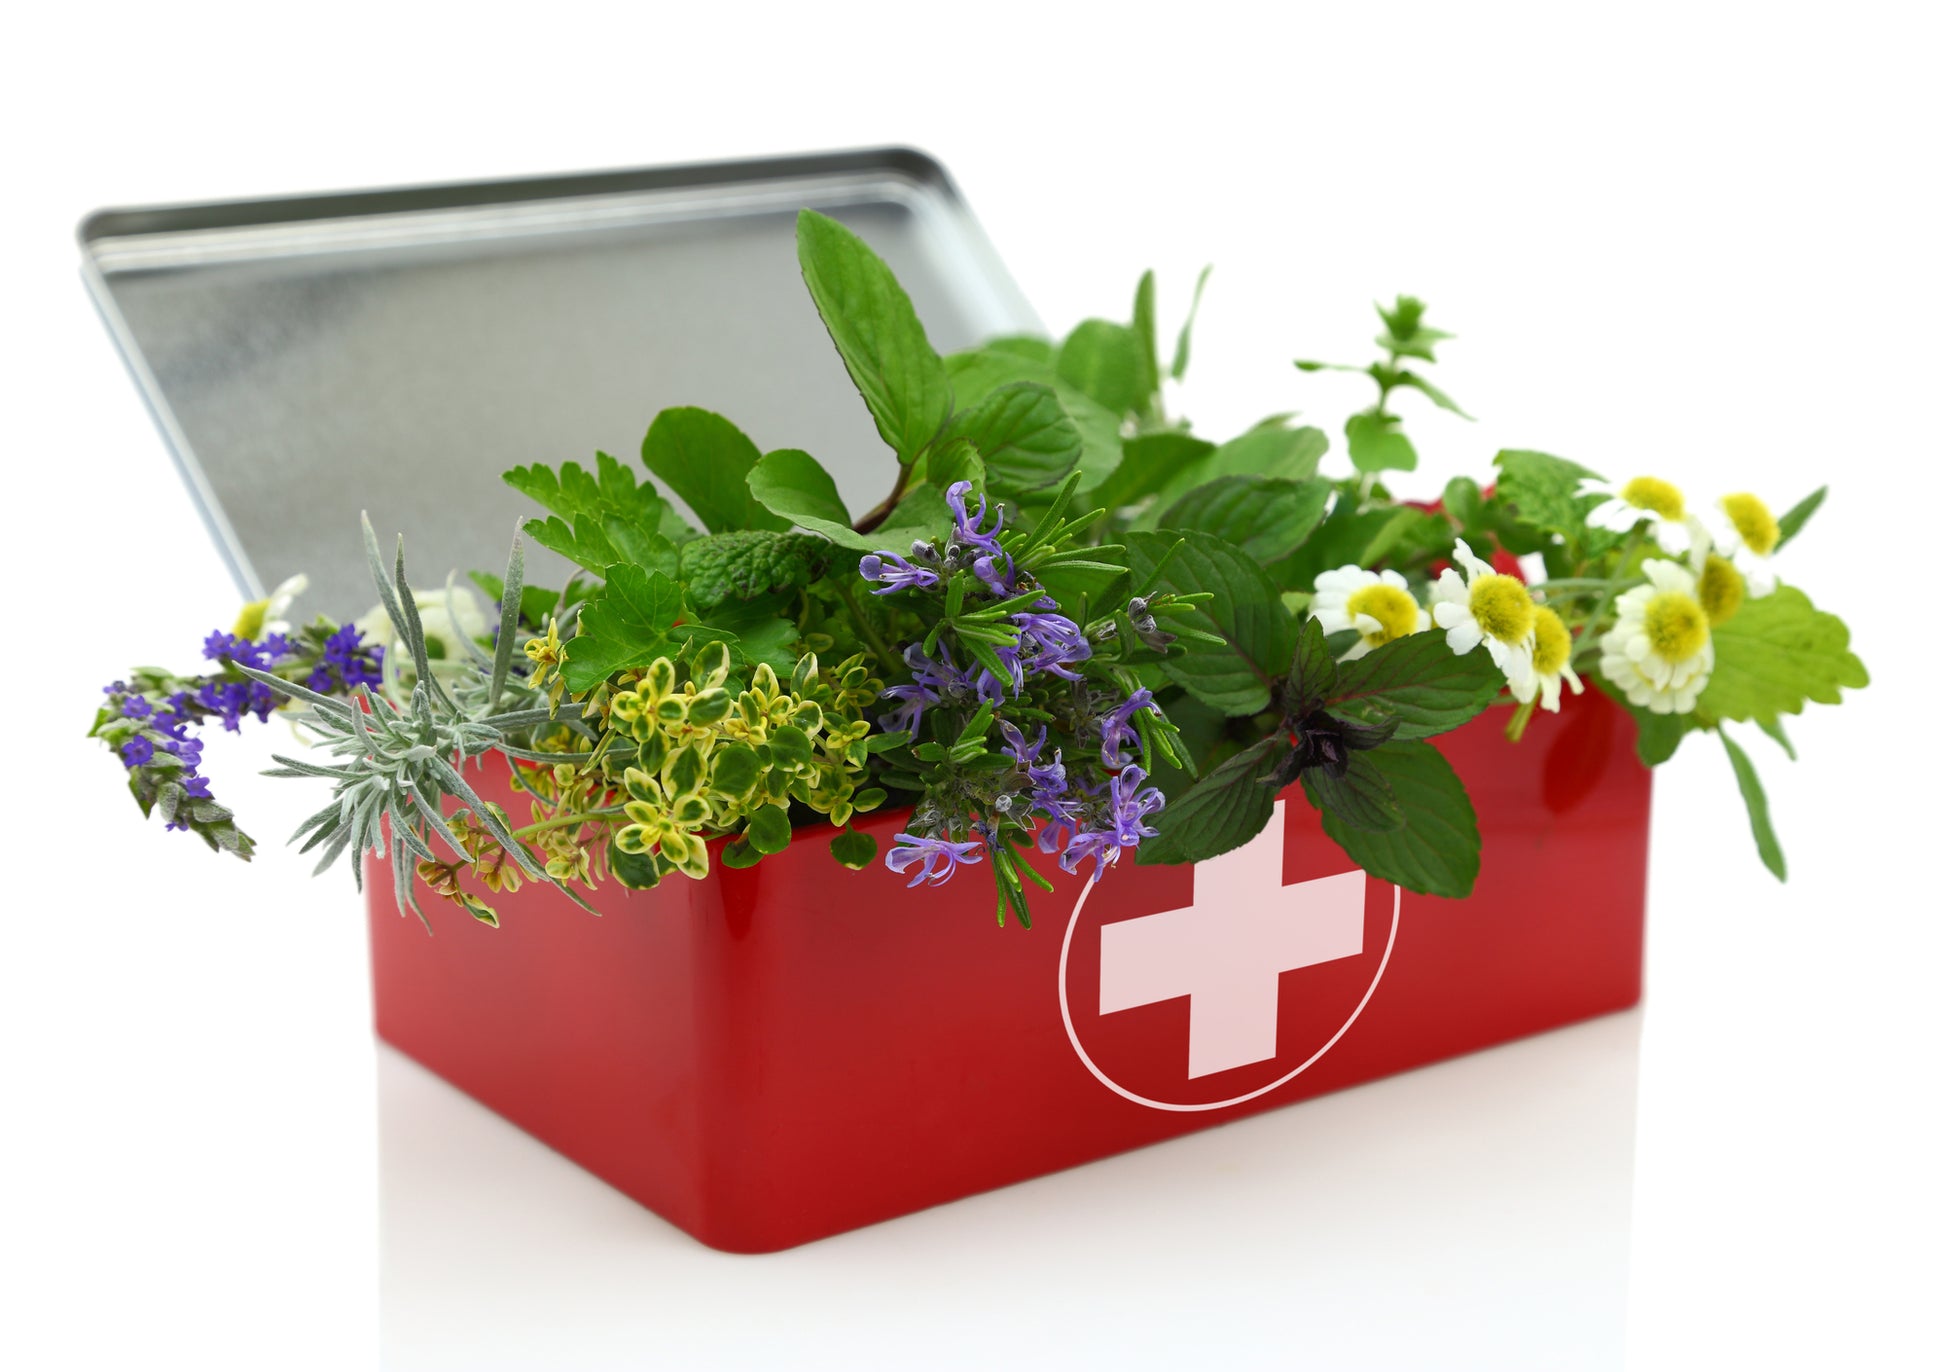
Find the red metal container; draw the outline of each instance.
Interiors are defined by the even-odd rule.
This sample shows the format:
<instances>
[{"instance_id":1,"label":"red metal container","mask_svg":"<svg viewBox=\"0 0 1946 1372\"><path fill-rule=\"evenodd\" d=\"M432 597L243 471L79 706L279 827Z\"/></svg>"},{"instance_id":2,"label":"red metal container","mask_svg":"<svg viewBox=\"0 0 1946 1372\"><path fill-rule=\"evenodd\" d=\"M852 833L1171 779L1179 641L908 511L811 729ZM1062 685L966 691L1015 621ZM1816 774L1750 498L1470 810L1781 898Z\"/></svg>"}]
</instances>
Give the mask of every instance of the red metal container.
<instances>
[{"instance_id":1,"label":"red metal container","mask_svg":"<svg viewBox=\"0 0 1946 1372\"><path fill-rule=\"evenodd\" d=\"M1470 789L1485 843L1476 893L1461 903L1416 896L1356 872L1297 791L1286 793L1270 830L1242 851L1192 868L1116 867L1069 918L1084 884L1057 872L1033 930L995 927L991 883L971 872L940 888L911 890L881 865L853 874L834 865L817 831L755 868L604 895L596 919L541 885L496 898L503 927L481 927L454 906L428 902L437 937L397 910L385 872L368 879L377 1026L382 1038L706 1244L739 1253L776 1250L1636 1003L1639 998L1650 786L1624 712L1594 692L1534 719L1521 745L1508 745L1498 709L1437 742ZM904 817L897 811L864 821L884 847ZM521 814L501 770L483 791Z\"/></svg>"}]
</instances>

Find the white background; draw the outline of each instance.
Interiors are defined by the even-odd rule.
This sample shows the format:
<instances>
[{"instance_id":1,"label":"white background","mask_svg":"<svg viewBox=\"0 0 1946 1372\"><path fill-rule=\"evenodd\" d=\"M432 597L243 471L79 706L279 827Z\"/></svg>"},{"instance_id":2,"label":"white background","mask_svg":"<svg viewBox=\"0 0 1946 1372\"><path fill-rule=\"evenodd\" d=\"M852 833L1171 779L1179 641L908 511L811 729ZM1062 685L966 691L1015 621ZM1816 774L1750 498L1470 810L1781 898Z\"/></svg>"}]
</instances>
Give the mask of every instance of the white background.
<instances>
[{"instance_id":1,"label":"white background","mask_svg":"<svg viewBox=\"0 0 1946 1372\"><path fill-rule=\"evenodd\" d=\"M1940 1276L1938 678L1942 338L1939 37L1922 6L1280 6L1275 20L1208 3L1071 20L1061 5L903 5L843 17L838 6L735 7L72 7L10 22L5 103L6 691L8 884L0 952L0 1362L14 1367L479 1367L1282 1366L1430 1368L1937 1366ZM187 663L234 595L78 282L72 226L94 206L599 167L887 142L922 145L951 167L1028 296L1057 330L1092 312L1122 317L1137 272L1156 266L1169 319L1202 262L1216 262L1184 408L1214 431L1297 406L1335 418L1362 396L1290 370L1292 356L1364 358L1374 297L1411 289L1458 335L1439 375L1481 422L1413 412L1426 492L1506 445L1544 447L1618 476L1660 471L1702 494L1752 487L1782 506L1829 479L1835 492L1784 571L1849 620L1876 682L1848 706L1793 722L1799 764L1753 738L1793 869L1782 888L1759 867L1721 754L1694 742L1657 779L1647 1009L767 1259L705 1251L370 1041L360 908L341 877L313 883L276 844L310 798L247 776L269 743L212 748L213 771L267 847L248 869L138 822L111 760L80 739L97 686L138 659Z\"/></svg>"}]
</instances>

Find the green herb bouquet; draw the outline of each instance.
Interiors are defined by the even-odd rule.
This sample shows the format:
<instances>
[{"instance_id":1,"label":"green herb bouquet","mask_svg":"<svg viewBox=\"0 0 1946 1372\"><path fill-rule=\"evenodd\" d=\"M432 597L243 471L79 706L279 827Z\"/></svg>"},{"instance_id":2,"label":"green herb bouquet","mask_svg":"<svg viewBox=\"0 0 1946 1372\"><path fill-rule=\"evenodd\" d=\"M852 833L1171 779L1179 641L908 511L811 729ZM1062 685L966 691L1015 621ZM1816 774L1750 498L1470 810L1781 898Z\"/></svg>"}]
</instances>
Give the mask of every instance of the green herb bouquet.
<instances>
[{"instance_id":1,"label":"green herb bouquet","mask_svg":"<svg viewBox=\"0 0 1946 1372\"><path fill-rule=\"evenodd\" d=\"M300 577L207 639L199 675L143 668L108 686L92 732L116 751L141 809L247 860L253 846L202 775L200 728L287 713L321 751L280 759L275 775L324 781L332 796L295 836L321 863L389 853L401 909L428 892L495 924L492 894L542 880L581 902L604 879L634 888L759 862L815 827L846 868L881 860L918 886L982 867L995 882L997 918L1028 923L1035 850L1092 881L1119 862L1193 863L1244 844L1267 823L1278 791L1297 782L1331 838L1371 874L1420 893L1462 898L1478 874L1480 837L1464 786L1429 740L1503 704L1515 743L1531 717L1594 684L1634 716L1642 761L1662 763L1692 731L1719 737L1746 801L1761 859L1781 879L1786 869L1754 766L1728 725L1752 725L1789 752L1782 718L1867 684L1845 627L1772 570L1825 497L1820 489L1779 516L1748 492L1700 504L1657 475L1609 481L1572 461L1534 451L1500 451L1488 484L1456 478L1430 503L1395 497L1385 479L1418 463L1394 403L1460 407L1426 376L1442 334L1410 297L1381 310L1380 359L1362 367L1377 397L1343 424L1348 470L1326 472L1327 434L1279 415L1218 444L1165 413L1162 384L1188 366L1189 322L1163 367L1150 276L1138 286L1131 323L1087 320L1060 342L1017 336L942 358L886 265L837 222L806 210L797 223L800 264L812 299L889 452L885 499L854 516L815 456L793 448L763 453L726 418L695 408L665 409L647 429L640 470L613 457L513 469L503 480L548 512L525 522L503 573L470 577L498 611L489 619L470 588L415 589L365 525L379 607L356 621L287 622ZM477 793L466 764L502 753L529 812L515 817ZM523 537L579 568L559 589L526 583ZM911 811L884 858L852 818L889 805Z\"/></svg>"}]
</instances>

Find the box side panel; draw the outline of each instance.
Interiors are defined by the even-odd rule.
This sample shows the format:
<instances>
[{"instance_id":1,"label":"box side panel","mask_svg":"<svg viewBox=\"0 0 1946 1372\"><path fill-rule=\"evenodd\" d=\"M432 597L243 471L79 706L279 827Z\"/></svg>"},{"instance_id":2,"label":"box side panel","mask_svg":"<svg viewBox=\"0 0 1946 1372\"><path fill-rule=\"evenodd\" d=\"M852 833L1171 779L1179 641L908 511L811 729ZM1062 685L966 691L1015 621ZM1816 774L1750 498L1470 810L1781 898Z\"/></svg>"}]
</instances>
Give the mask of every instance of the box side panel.
<instances>
[{"instance_id":1,"label":"box side panel","mask_svg":"<svg viewBox=\"0 0 1946 1372\"><path fill-rule=\"evenodd\" d=\"M1206 1105L1263 1089L1314 1054L1356 1014L1333 1047L1289 1082L1226 1109L1160 1109L1128 1100L1096 1078L1070 1043L1060 1004L1062 928L1080 883L1060 875L1033 931L995 928L990 886L970 872L941 888L909 892L882 867L844 876L809 842L746 872L723 873L725 924L705 931L699 964L727 997L719 1071L707 1083L722 1132L710 1142L723 1172L705 1241L744 1252L779 1248L1634 1004L1639 997L1650 775L1632 755L1633 725L1608 700L1592 695L1534 723L1521 747L1506 744L1502 710L1441 741L1480 812L1486 853L1474 896L1458 902L1404 895L1392 938L1392 887L1368 881L1362 952L1277 977L1273 1058L1190 1078L1191 996L1102 1015L1099 949L1102 925L1188 908L1204 919L1189 870L1127 867L1110 872L1076 925L1066 985L1077 1041L1116 1084L1167 1104ZM1283 806L1285 887L1350 868L1295 791ZM897 826L889 817L874 826L883 845Z\"/></svg>"},{"instance_id":2,"label":"box side panel","mask_svg":"<svg viewBox=\"0 0 1946 1372\"><path fill-rule=\"evenodd\" d=\"M1393 887L1367 880L1356 950L1274 975L1274 1053L1231 1068L1190 1076L1195 995L1176 996L1103 1014L1101 946L1106 925L1189 911L1191 947L1223 945L1216 929L1249 901L1212 904L1226 887L1191 869L1123 867L1111 872L1073 923L1065 979L1061 953L1079 881L1058 874L1033 930L995 927L990 886L979 872L914 892L880 865L852 875L835 867L815 834L757 867L637 893L605 892L602 919L578 911L542 886L501 901L503 928L479 928L453 907L431 909L438 938L392 911L389 880L372 882L373 944L380 1035L542 1140L716 1248L771 1251L1632 1004L1639 998L1649 787L1625 713L1592 695L1535 721L1519 748L1505 743L1501 710L1441 741L1479 811L1486 850L1474 896L1458 903L1405 895L1394 918ZM1351 868L1298 795L1284 798L1273 903ZM888 813L864 822L885 846L903 819Z\"/></svg>"},{"instance_id":3,"label":"box side panel","mask_svg":"<svg viewBox=\"0 0 1946 1372\"><path fill-rule=\"evenodd\" d=\"M700 1059L699 980L693 973L701 885L677 882L651 892L610 891L599 918L579 909L542 884L493 897L502 922L498 929L477 923L460 908L427 896L423 901L433 932L395 906L389 869L368 858L366 878L378 1036L531 1134L669 1220L693 1232L704 1224L704 1164L711 1127L704 1114L710 1097ZM502 778L493 778L480 789L516 814L523 813Z\"/></svg>"}]
</instances>

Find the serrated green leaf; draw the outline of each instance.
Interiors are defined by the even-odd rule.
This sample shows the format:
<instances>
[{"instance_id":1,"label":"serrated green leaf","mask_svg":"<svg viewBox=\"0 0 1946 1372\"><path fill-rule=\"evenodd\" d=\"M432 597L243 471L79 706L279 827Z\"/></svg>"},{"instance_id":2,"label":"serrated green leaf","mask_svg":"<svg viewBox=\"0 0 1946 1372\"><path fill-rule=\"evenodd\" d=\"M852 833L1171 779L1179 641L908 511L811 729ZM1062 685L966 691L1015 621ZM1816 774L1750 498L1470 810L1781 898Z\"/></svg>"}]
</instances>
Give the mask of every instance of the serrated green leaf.
<instances>
[{"instance_id":1,"label":"serrated green leaf","mask_svg":"<svg viewBox=\"0 0 1946 1372\"><path fill-rule=\"evenodd\" d=\"M1140 410L1151 393L1144 388L1143 347L1133 328L1097 318L1081 322L1062 344L1055 366L1059 377L1116 416Z\"/></svg>"},{"instance_id":2,"label":"serrated green leaf","mask_svg":"<svg viewBox=\"0 0 1946 1372\"><path fill-rule=\"evenodd\" d=\"M756 503L746 480L761 456L755 444L725 417L696 407L674 407L657 414L643 441L642 456L645 465L690 507L708 531L719 533L755 529L784 530L789 524Z\"/></svg>"},{"instance_id":3,"label":"serrated green leaf","mask_svg":"<svg viewBox=\"0 0 1946 1372\"><path fill-rule=\"evenodd\" d=\"M1228 759L1169 801L1153 822L1158 833L1138 846L1136 857L1139 866L1198 862L1238 848L1262 831L1272 814L1277 790L1268 781L1284 749L1268 738Z\"/></svg>"},{"instance_id":4,"label":"serrated green leaf","mask_svg":"<svg viewBox=\"0 0 1946 1372\"><path fill-rule=\"evenodd\" d=\"M1354 468L1360 472L1373 473L1389 470L1415 470L1418 462L1416 450L1400 429L1398 419L1392 415L1361 412L1347 419L1345 426L1349 458Z\"/></svg>"},{"instance_id":5,"label":"serrated green leaf","mask_svg":"<svg viewBox=\"0 0 1946 1372\"><path fill-rule=\"evenodd\" d=\"M1362 722L1379 723L1391 716L1401 721L1395 738L1402 740L1427 738L1454 729L1476 717L1497 698L1506 678L1481 646L1466 654L1455 654L1446 644L1443 632L1425 631L1400 637L1359 658L1339 664L1337 685L1327 702L1328 706Z\"/></svg>"},{"instance_id":6,"label":"serrated green leaf","mask_svg":"<svg viewBox=\"0 0 1946 1372\"><path fill-rule=\"evenodd\" d=\"M942 361L929 342L910 300L890 269L855 233L824 215L804 209L797 219L798 256L803 277L829 334L880 433L901 464L910 464L944 427L953 406L953 388Z\"/></svg>"},{"instance_id":7,"label":"serrated green leaf","mask_svg":"<svg viewBox=\"0 0 1946 1372\"><path fill-rule=\"evenodd\" d=\"M1082 446L1078 467L1082 474L1081 491L1087 493L1109 476L1122 463L1121 419L1060 377L1050 359L1025 348L1003 347L1005 341L950 356L945 362L961 407L971 408L998 389L1026 380L1051 387L1081 438Z\"/></svg>"},{"instance_id":8,"label":"serrated green leaf","mask_svg":"<svg viewBox=\"0 0 1946 1372\"><path fill-rule=\"evenodd\" d=\"M953 437L929 450L924 459L926 480L942 492L949 491L952 486L961 481L969 482L977 496L986 490L987 469L978 448L967 438Z\"/></svg>"},{"instance_id":9,"label":"serrated green leaf","mask_svg":"<svg viewBox=\"0 0 1946 1372\"><path fill-rule=\"evenodd\" d=\"M1782 882L1787 878L1786 862L1770 820L1767 798L1753 765L1742 748L1724 732L1718 730L1733 768L1739 789L1748 811L1752 832L1761 858L1768 870Z\"/></svg>"},{"instance_id":10,"label":"serrated green leaf","mask_svg":"<svg viewBox=\"0 0 1946 1372\"><path fill-rule=\"evenodd\" d=\"M976 405L954 416L948 428L949 436L970 441L984 465L988 487L998 495L1007 495L1036 490L1061 481L1079 462L1083 445L1080 433L1052 387L1039 382L1016 382L993 391Z\"/></svg>"},{"instance_id":11,"label":"serrated green leaf","mask_svg":"<svg viewBox=\"0 0 1946 1372\"><path fill-rule=\"evenodd\" d=\"M794 620L781 613L791 599L787 593L746 600L725 600L702 616L700 623L718 636L731 640L732 652L750 665L766 663L787 679L798 660L799 628Z\"/></svg>"},{"instance_id":12,"label":"serrated green leaf","mask_svg":"<svg viewBox=\"0 0 1946 1372\"><path fill-rule=\"evenodd\" d=\"M1301 776L1307 798L1315 808L1351 828L1376 833L1396 831L1404 826L1406 818L1383 771L1370 752L1351 753L1345 776L1336 777L1322 767L1307 769Z\"/></svg>"},{"instance_id":13,"label":"serrated green leaf","mask_svg":"<svg viewBox=\"0 0 1946 1372\"><path fill-rule=\"evenodd\" d=\"M579 632L567 645L563 675L570 690L579 693L588 690L615 672L647 665L657 657L667 655L677 644L671 635L682 612L682 593L675 582L661 573L626 564L615 567L603 588L585 604L579 617Z\"/></svg>"},{"instance_id":14,"label":"serrated green leaf","mask_svg":"<svg viewBox=\"0 0 1946 1372\"><path fill-rule=\"evenodd\" d=\"M1355 828L1328 811L1323 812L1323 829L1360 867L1373 876L1421 894L1460 898L1470 894L1479 871L1480 843L1477 823L1466 789L1445 759L1429 742L1394 742L1358 755L1370 759L1387 781L1406 822L1398 829L1386 832Z\"/></svg>"},{"instance_id":15,"label":"serrated green leaf","mask_svg":"<svg viewBox=\"0 0 1946 1372\"><path fill-rule=\"evenodd\" d=\"M1581 496L1576 493L1582 481L1597 475L1589 469L1568 460L1529 450L1502 450L1494 460L1499 472L1494 501L1511 509L1520 521L1538 530L1577 538L1587 534L1586 515L1604 498L1598 495Z\"/></svg>"},{"instance_id":16,"label":"serrated green leaf","mask_svg":"<svg viewBox=\"0 0 1946 1372\"><path fill-rule=\"evenodd\" d=\"M1332 492L1331 483L1316 479L1300 482L1268 477L1235 475L1223 477L1191 489L1158 517L1158 527L1166 529L1194 529L1213 534L1245 550L1262 564L1273 563L1294 552L1320 523Z\"/></svg>"},{"instance_id":17,"label":"serrated green leaf","mask_svg":"<svg viewBox=\"0 0 1946 1372\"><path fill-rule=\"evenodd\" d=\"M1778 551L1794 539L1821 506L1828 494L1828 486L1822 486L1799 502L1778 519L1779 537L1773 552Z\"/></svg>"},{"instance_id":18,"label":"serrated green leaf","mask_svg":"<svg viewBox=\"0 0 1946 1372\"><path fill-rule=\"evenodd\" d=\"M1849 629L1836 616L1817 610L1802 591L1782 584L1768 596L1747 598L1732 619L1712 630L1715 663L1709 681L1698 700L1698 712L1715 719L1750 720L1800 713L1807 702L1838 704L1842 688L1860 689L1869 684L1869 675L1859 658L1849 650Z\"/></svg>"},{"instance_id":19,"label":"serrated green leaf","mask_svg":"<svg viewBox=\"0 0 1946 1372\"><path fill-rule=\"evenodd\" d=\"M822 574L829 560L829 541L813 535L765 530L752 530L709 535L684 545L681 552L681 575L689 597L703 610L729 600L743 601L804 586Z\"/></svg>"},{"instance_id":20,"label":"serrated green leaf","mask_svg":"<svg viewBox=\"0 0 1946 1372\"><path fill-rule=\"evenodd\" d=\"M1197 606L1194 614L1171 621L1219 637L1223 646L1187 641L1187 652L1162 663L1163 672L1198 698L1233 715L1254 714L1270 702L1270 683L1285 672L1295 645L1295 627L1275 588L1255 559L1238 547L1203 532L1180 533L1133 532L1124 541L1132 582L1138 587L1148 585L1157 566L1164 566L1158 589L1186 594L1209 591L1215 598Z\"/></svg>"},{"instance_id":21,"label":"serrated green leaf","mask_svg":"<svg viewBox=\"0 0 1946 1372\"><path fill-rule=\"evenodd\" d=\"M1298 626L1292 660L1284 690L1285 699L1281 703L1287 715L1306 715L1337 691L1338 665L1330 642L1316 618L1306 617Z\"/></svg>"}]
</instances>

